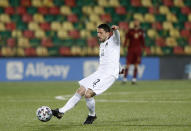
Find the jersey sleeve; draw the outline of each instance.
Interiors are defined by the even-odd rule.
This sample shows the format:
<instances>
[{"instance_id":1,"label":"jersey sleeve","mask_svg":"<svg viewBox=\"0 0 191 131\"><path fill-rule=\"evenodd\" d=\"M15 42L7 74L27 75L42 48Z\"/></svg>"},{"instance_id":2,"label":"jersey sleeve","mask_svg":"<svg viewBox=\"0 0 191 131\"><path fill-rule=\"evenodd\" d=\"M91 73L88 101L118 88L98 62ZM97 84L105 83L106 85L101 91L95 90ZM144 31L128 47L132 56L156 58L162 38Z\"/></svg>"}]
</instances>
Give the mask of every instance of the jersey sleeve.
<instances>
[{"instance_id":1,"label":"jersey sleeve","mask_svg":"<svg viewBox=\"0 0 191 131\"><path fill-rule=\"evenodd\" d=\"M113 32L114 38L113 36L114 42L115 40L118 45L120 42L120 34L118 30L114 30Z\"/></svg>"}]
</instances>

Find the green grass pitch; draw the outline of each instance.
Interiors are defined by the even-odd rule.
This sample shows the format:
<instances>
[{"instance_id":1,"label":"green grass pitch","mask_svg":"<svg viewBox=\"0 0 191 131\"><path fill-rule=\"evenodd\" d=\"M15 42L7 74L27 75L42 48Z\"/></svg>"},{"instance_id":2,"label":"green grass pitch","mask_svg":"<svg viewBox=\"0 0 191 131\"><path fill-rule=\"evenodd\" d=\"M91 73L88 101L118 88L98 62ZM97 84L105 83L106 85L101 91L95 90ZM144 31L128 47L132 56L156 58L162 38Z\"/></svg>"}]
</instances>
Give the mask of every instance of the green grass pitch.
<instances>
[{"instance_id":1,"label":"green grass pitch","mask_svg":"<svg viewBox=\"0 0 191 131\"><path fill-rule=\"evenodd\" d=\"M77 104L77 106L65 114L63 118L60 120L53 118L48 122L42 122L37 119L36 114L37 108L44 105L54 108L61 107L66 103L66 100L59 100L54 98L57 96L62 96L62 98L68 99L68 95L73 95L78 87L78 82L13 82L9 83L5 82L0 82L0 131L191 131L191 81L187 80L162 80L160 81L138 81L137 85L132 85L128 83L124 85L119 82L117 82L108 90L101 95L95 97L96 103L96 112L98 119L91 125L82 125L82 124L87 116L88 112L84 98Z\"/></svg>"}]
</instances>

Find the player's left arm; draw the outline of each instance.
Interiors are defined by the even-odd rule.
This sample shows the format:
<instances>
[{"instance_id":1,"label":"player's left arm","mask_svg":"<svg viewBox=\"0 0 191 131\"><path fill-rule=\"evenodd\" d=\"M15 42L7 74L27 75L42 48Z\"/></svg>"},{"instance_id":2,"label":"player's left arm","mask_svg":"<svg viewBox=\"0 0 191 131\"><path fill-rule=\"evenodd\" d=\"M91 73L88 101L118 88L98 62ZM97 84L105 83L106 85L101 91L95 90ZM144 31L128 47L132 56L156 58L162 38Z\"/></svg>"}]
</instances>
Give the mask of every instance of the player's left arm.
<instances>
[{"instance_id":1,"label":"player's left arm","mask_svg":"<svg viewBox=\"0 0 191 131\"><path fill-rule=\"evenodd\" d=\"M120 34L118 28L119 30L119 26L114 25L113 24L111 28L113 31L113 33L115 41L118 41L115 43L120 43Z\"/></svg>"}]
</instances>

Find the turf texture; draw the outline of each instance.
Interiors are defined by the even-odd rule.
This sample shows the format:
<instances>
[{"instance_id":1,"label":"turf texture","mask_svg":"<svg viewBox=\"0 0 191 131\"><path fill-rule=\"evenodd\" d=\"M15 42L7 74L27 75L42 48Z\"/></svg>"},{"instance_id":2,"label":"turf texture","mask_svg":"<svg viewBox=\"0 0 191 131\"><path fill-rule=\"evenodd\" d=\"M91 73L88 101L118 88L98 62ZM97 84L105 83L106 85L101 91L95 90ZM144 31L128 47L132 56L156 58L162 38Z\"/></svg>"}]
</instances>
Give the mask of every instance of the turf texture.
<instances>
[{"instance_id":1,"label":"turf texture","mask_svg":"<svg viewBox=\"0 0 191 131\"><path fill-rule=\"evenodd\" d=\"M82 124L87 116L88 112L84 98L71 110L65 114L63 118L60 120L53 118L48 122L42 122L37 119L36 114L37 108L44 105L54 108L61 107L66 103L70 96L72 96L78 87L77 82L4 82L0 82L0 131L191 131L191 81L187 80L161 80L159 81L140 81L135 85L131 85L128 81L126 84L122 84L118 81L108 90L101 95L95 97L96 103L96 112L98 119L91 125L82 125ZM58 96L63 100L59 100L54 97Z\"/></svg>"}]
</instances>

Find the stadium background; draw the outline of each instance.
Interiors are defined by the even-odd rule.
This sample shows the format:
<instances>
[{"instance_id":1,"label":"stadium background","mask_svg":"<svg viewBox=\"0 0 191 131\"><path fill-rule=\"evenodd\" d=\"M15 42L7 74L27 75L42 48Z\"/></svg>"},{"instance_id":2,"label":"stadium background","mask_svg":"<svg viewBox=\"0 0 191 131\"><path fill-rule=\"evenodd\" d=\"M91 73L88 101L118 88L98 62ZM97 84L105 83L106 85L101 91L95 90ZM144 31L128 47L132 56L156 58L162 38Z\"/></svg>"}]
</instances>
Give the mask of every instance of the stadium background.
<instances>
[{"instance_id":1,"label":"stadium background","mask_svg":"<svg viewBox=\"0 0 191 131\"><path fill-rule=\"evenodd\" d=\"M0 130L3 131L76 131L191 131L191 81L186 79L191 79L191 0L0 0L0 106ZM96 28L98 24L105 22L111 25L116 24L120 26L121 40L123 44L125 31L132 26L132 22L134 18L139 19L145 32L146 51L143 55L143 60L139 71L137 84L132 86L130 82L123 84L119 81L115 82L112 87L101 95L95 97L96 103L96 114L98 118L92 126L81 126L87 116L86 102L83 98L75 108L65 114L62 120L52 118L49 122L43 123L38 120L35 113L40 106L46 105L53 109L60 107L71 97L78 87L77 81L95 70L98 64L98 42L96 38ZM123 48L121 48L121 64L125 63L125 53ZM132 75L132 66L129 75ZM165 80L167 79L177 79L175 80Z\"/></svg>"},{"instance_id":2,"label":"stadium background","mask_svg":"<svg viewBox=\"0 0 191 131\"><path fill-rule=\"evenodd\" d=\"M145 32L145 39L146 49L143 55L143 65L145 60L146 61L144 74L152 76L148 78L142 77L138 79L147 80L151 80L166 79L190 79L191 77L191 23L191 4L190 0L0 0L0 66L1 74L0 81L19 80L78 80L86 76L85 72L89 72L89 74L95 70L97 59L94 58L98 56L99 46L96 36L96 27L101 23L107 23L110 25L115 24L120 26L121 42L123 44L125 37L125 31L134 26L132 21L136 18L141 21L141 26ZM69 62L69 68L73 70L77 68L76 72L69 72L68 74L74 74L76 75L63 77L61 76L56 76L54 71L51 76L47 78L43 78L44 74L35 76L33 71L33 76L25 76L24 73L26 74L28 65L33 64L30 69L37 70L39 64L42 68L48 66L47 72L51 72L57 66L66 66ZM126 53L121 45L121 63L124 64L124 57ZM78 57L80 59L79 63L70 63L70 61L77 61ZM89 63L89 67L84 69L84 63ZM151 65L153 60L158 61L155 65ZM149 73L146 69L152 69ZM80 65L76 67L75 65Z\"/></svg>"}]
</instances>

